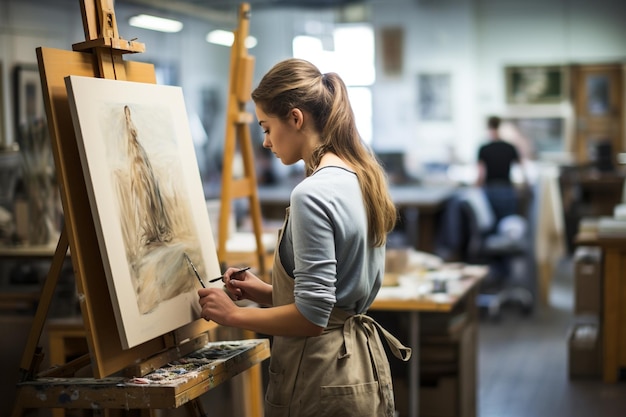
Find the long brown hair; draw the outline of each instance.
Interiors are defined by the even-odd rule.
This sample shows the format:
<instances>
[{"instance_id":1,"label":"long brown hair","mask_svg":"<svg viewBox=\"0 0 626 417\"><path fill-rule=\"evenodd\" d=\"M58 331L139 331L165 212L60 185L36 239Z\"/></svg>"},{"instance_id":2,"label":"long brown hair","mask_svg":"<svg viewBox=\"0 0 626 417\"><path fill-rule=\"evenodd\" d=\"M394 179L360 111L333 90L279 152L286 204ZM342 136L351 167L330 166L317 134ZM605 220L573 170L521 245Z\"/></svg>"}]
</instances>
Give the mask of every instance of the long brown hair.
<instances>
[{"instance_id":1,"label":"long brown hair","mask_svg":"<svg viewBox=\"0 0 626 417\"><path fill-rule=\"evenodd\" d=\"M262 79L259 85L252 93L252 100L266 113L286 120L289 113L294 107L310 113L314 121L316 130L320 132L321 142L314 151L310 161L305 161L307 176L317 168L325 152L333 152L354 167L359 181L368 218L369 238L374 246L383 246L386 242L387 234L394 228L397 218L397 211L389 194L386 175L373 153L363 142L357 130L353 111L348 98L347 88L337 73L322 74L317 67L307 61L299 59L287 59L275 65Z\"/></svg>"}]
</instances>

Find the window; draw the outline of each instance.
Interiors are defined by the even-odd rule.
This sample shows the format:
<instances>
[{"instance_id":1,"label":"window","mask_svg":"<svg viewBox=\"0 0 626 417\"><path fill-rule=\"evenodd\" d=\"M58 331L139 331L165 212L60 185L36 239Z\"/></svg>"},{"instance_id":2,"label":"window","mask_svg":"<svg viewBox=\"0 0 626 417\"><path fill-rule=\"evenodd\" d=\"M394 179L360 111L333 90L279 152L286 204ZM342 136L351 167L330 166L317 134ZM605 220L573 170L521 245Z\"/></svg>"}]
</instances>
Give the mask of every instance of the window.
<instances>
[{"instance_id":1,"label":"window","mask_svg":"<svg viewBox=\"0 0 626 417\"><path fill-rule=\"evenodd\" d=\"M336 25L332 31L331 42L324 42L324 37L305 35L295 37L292 44L294 57L305 59L315 64L322 73L331 72L337 72L342 78L346 84L354 113L358 130L365 143L371 143L372 137L372 100L371 87L375 81L374 42L374 34L371 26L364 24Z\"/></svg>"}]
</instances>

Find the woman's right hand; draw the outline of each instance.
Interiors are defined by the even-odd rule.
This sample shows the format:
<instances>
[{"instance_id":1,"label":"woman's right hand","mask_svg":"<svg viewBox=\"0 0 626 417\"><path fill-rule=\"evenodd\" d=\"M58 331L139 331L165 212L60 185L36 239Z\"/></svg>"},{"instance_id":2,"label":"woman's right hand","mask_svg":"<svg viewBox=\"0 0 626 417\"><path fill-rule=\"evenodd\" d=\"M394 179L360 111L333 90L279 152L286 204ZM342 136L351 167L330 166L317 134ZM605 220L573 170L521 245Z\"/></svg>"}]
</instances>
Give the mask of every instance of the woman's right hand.
<instances>
[{"instance_id":1,"label":"woman's right hand","mask_svg":"<svg viewBox=\"0 0 626 417\"><path fill-rule=\"evenodd\" d=\"M266 283L258 277L249 271L240 272L240 269L231 267L225 271L223 280L226 288L234 300L238 300L247 299L263 305L272 305L272 289L271 285Z\"/></svg>"}]
</instances>

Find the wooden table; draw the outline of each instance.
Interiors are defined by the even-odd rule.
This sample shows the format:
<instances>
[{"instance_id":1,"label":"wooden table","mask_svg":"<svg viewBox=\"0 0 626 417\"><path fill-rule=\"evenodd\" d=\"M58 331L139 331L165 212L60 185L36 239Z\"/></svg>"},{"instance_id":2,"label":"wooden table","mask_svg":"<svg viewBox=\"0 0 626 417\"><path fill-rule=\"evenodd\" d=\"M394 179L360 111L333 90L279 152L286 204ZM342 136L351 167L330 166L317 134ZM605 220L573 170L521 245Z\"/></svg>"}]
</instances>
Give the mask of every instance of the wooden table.
<instances>
[{"instance_id":1,"label":"wooden table","mask_svg":"<svg viewBox=\"0 0 626 417\"><path fill-rule=\"evenodd\" d=\"M47 245L26 245L6 246L0 245L0 258L13 259L23 259L34 258L51 259L54 254L56 248L56 244L51 244Z\"/></svg>"},{"instance_id":2,"label":"wooden table","mask_svg":"<svg viewBox=\"0 0 626 417\"><path fill-rule=\"evenodd\" d=\"M602 373L604 382L611 383L617 382L620 369L626 369L626 235L618 236L603 235L598 233L587 232L577 235L575 244L601 247L603 253L602 288L602 307L600 319L603 349L602 360Z\"/></svg>"},{"instance_id":3,"label":"wooden table","mask_svg":"<svg viewBox=\"0 0 626 417\"><path fill-rule=\"evenodd\" d=\"M603 271L603 302L603 315L602 319L603 327L602 331L603 337L603 378L605 382L617 382L620 368L626 368L626 236L622 237L599 237L598 242L604 252Z\"/></svg>"},{"instance_id":4,"label":"wooden table","mask_svg":"<svg viewBox=\"0 0 626 417\"><path fill-rule=\"evenodd\" d=\"M415 249L433 254L438 214L442 211L446 203L453 195L457 188L452 186L394 185L389 188L391 196L402 217L408 233ZM264 218L275 219L282 219L289 204L290 195L294 185L280 185L276 186L260 186L257 190Z\"/></svg>"},{"instance_id":5,"label":"wooden table","mask_svg":"<svg viewBox=\"0 0 626 417\"><path fill-rule=\"evenodd\" d=\"M475 300L479 283L487 275L488 267L472 267L475 272L455 282L453 292L421 295L416 292L413 296L408 289L402 299L390 297L386 298L384 292L377 297L369 310L404 312L409 314L409 345L412 349L412 355L409 361L409 417L415 417L419 416L419 367L420 325L419 314L429 312L439 312L443 313L450 312L461 302L466 301L470 320L477 320L477 313Z\"/></svg>"}]
</instances>

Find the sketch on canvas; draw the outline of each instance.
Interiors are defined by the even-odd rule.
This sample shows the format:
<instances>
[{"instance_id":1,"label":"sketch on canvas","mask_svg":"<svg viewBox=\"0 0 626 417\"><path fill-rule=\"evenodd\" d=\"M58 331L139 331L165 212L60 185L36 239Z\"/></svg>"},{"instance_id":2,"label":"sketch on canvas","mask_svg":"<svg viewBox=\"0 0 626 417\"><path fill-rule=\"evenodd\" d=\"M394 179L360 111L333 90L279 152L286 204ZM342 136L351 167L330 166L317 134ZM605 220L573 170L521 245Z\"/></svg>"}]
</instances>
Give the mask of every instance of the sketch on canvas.
<instances>
[{"instance_id":1,"label":"sketch on canvas","mask_svg":"<svg viewBox=\"0 0 626 417\"><path fill-rule=\"evenodd\" d=\"M198 318L200 310L197 301L198 284L183 255L190 257L203 277L220 276L220 271L181 89L177 87L73 76L68 76L66 83L81 161L86 182L120 337L124 348L129 348L180 327Z\"/></svg>"}]
</instances>

